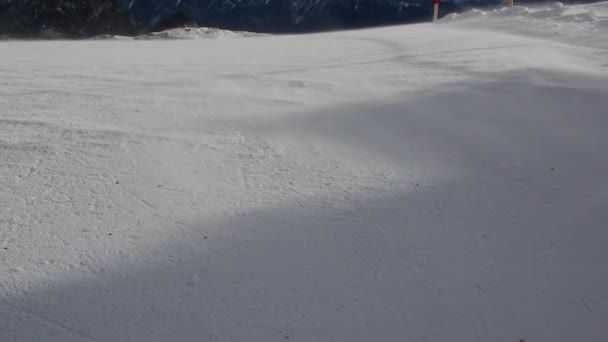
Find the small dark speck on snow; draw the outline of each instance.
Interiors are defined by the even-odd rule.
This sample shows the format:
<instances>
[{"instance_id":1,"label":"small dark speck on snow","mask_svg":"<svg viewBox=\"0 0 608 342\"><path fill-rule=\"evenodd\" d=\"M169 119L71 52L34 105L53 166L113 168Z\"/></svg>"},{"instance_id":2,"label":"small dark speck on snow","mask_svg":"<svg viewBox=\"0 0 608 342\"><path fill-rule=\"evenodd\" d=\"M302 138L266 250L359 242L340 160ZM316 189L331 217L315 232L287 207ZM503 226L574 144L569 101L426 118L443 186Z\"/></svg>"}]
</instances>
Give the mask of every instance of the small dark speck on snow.
<instances>
[{"instance_id":1,"label":"small dark speck on snow","mask_svg":"<svg viewBox=\"0 0 608 342\"><path fill-rule=\"evenodd\" d=\"M114 235L112 233L108 233L109 237L110 236Z\"/></svg>"}]
</instances>

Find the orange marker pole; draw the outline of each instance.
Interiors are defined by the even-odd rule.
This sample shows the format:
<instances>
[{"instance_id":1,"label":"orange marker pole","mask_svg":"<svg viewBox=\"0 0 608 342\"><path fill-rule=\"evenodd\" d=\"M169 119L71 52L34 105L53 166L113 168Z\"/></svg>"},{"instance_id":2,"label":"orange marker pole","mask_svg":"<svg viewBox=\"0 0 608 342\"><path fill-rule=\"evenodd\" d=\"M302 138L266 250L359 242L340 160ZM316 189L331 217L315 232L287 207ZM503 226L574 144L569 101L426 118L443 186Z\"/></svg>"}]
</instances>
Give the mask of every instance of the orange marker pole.
<instances>
[{"instance_id":1,"label":"orange marker pole","mask_svg":"<svg viewBox=\"0 0 608 342\"><path fill-rule=\"evenodd\" d=\"M433 22L436 22L438 19L439 1L440 0L434 0L433 17ZM509 0L507 1L511 1L513 0Z\"/></svg>"}]
</instances>

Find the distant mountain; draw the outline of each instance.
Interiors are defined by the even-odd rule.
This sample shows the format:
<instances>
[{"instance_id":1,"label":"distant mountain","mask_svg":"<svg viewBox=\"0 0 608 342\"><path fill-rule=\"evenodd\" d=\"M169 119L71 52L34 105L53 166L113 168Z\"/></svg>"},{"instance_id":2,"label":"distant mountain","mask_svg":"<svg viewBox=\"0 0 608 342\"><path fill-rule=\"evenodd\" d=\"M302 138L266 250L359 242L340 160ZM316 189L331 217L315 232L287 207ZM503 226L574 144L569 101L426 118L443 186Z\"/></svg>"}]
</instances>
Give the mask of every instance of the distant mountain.
<instances>
[{"instance_id":1,"label":"distant mountain","mask_svg":"<svg viewBox=\"0 0 608 342\"><path fill-rule=\"evenodd\" d=\"M153 27L169 14L177 12L182 13L194 20L200 25L262 32L296 32L359 27L421 21L428 20L432 9L432 0L176 0L123 0L125 4L137 18ZM447 1L441 10L448 11L458 10L458 5Z\"/></svg>"},{"instance_id":2,"label":"distant mountain","mask_svg":"<svg viewBox=\"0 0 608 342\"><path fill-rule=\"evenodd\" d=\"M430 20L433 0L0 0L0 34L8 34L25 36L42 35L51 36L58 34L76 37L83 37L101 34L115 34L132 35L147 30L157 30L186 25L193 25L215 27L226 29L273 33L305 32L427 21ZM501 0L443 0L440 9L440 15L473 7L495 6L505 2ZM541 2L536 0L520 0L527 2Z\"/></svg>"},{"instance_id":3,"label":"distant mountain","mask_svg":"<svg viewBox=\"0 0 608 342\"><path fill-rule=\"evenodd\" d=\"M72 37L90 36L109 32L132 35L143 30L144 26L136 24L127 10L116 0L0 0L0 34L6 34L23 37L40 36L46 36L51 37L57 35Z\"/></svg>"}]
</instances>

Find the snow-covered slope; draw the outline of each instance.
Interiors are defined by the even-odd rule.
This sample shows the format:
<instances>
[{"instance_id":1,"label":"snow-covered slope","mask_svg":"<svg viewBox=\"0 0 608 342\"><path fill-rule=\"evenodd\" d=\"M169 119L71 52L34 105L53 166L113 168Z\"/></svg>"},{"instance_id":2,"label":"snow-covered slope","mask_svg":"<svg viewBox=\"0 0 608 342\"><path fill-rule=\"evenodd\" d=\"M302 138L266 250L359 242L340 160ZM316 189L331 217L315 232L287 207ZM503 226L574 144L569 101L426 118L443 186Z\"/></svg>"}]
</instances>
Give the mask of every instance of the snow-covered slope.
<instances>
[{"instance_id":1,"label":"snow-covered slope","mask_svg":"<svg viewBox=\"0 0 608 342\"><path fill-rule=\"evenodd\" d=\"M443 23L473 28L480 27L525 35L531 35L561 41L572 44L581 45L598 48L608 49L608 1L593 4L565 6L561 3L531 6L517 6L511 9L507 8L501 8L488 11L474 10L460 14L453 14L443 19Z\"/></svg>"},{"instance_id":2,"label":"snow-covered slope","mask_svg":"<svg viewBox=\"0 0 608 342\"><path fill-rule=\"evenodd\" d=\"M557 41L536 30L538 21L564 28L562 19L549 16L540 19L519 8L515 25L495 26L501 14L468 15L466 20L445 19L442 23L314 35L195 40L0 42L0 341L557 341L604 341L608 333L608 275L605 263L608 258L608 154L608 49L599 43L608 33L604 25L590 31L582 47L580 33L565 31ZM601 12L604 4L563 9Z\"/></svg>"}]
</instances>

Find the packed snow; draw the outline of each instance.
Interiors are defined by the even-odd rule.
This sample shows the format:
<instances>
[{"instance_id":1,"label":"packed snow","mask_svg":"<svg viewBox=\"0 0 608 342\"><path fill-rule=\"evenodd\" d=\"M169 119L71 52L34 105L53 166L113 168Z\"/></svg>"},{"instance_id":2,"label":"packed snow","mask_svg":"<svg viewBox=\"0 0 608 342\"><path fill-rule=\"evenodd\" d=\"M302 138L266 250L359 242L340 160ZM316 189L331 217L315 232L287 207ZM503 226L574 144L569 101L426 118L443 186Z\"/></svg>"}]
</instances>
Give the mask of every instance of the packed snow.
<instances>
[{"instance_id":1,"label":"packed snow","mask_svg":"<svg viewBox=\"0 0 608 342\"><path fill-rule=\"evenodd\" d=\"M503 341L602 342L608 335L608 134L608 28L604 16L608 3L588 5L504 9L448 17L437 23L298 36L233 37L229 39L44 41L4 41L0 45L0 341L421 341L436 342Z\"/></svg>"}]
</instances>

